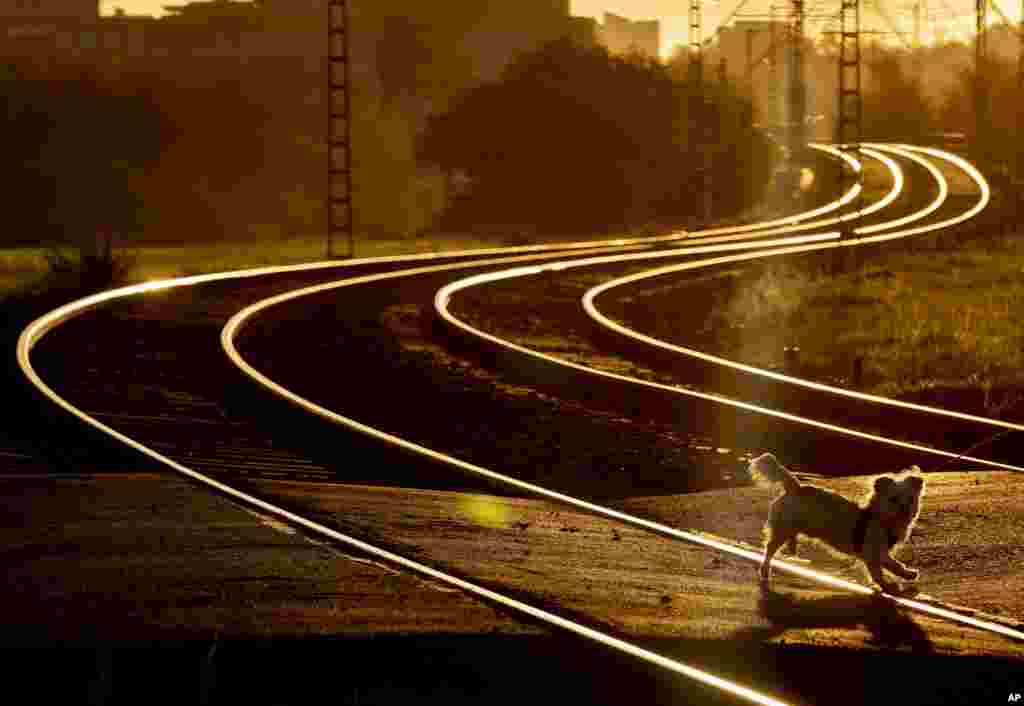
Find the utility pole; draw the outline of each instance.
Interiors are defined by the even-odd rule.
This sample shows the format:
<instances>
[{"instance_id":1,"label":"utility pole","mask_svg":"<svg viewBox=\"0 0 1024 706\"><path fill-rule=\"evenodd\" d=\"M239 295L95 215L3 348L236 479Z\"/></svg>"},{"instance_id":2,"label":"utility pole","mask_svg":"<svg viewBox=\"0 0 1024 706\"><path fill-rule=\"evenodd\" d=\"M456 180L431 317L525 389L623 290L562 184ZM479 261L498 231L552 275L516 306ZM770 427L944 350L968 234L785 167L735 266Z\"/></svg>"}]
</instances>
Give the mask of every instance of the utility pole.
<instances>
[{"instance_id":1,"label":"utility pole","mask_svg":"<svg viewBox=\"0 0 1024 706\"><path fill-rule=\"evenodd\" d=\"M913 17L913 48L918 51L922 45L922 16L923 10L922 6L923 0L918 0L912 7Z\"/></svg>"},{"instance_id":2,"label":"utility pole","mask_svg":"<svg viewBox=\"0 0 1024 706\"><path fill-rule=\"evenodd\" d=\"M913 53L912 68L914 72L914 80L919 92L922 83L923 71L923 42L922 37L923 19L927 12L924 2L926 0L917 0L913 6Z\"/></svg>"},{"instance_id":3,"label":"utility pole","mask_svg":"<svg viewBox=\"0 0 1024 706\"><path fill-rule=\"evenodd\" d=\"M1016 130L1018 137L1024 128L1024 0L1021 0L1021 19L1018 25L1018 43L1017 86L1017 96ZM1024 176L1024 150L1018 140L1016 171L1015 179L1019 182Z\"/></svg>"},{"instance_id":4,"label":"utility pole","mask_svg":"<svg viewBox=\"0 0 1024 706\"><path fill-rule=\"evenodd\" d=\"M688 78L692 89L691 96L701 94L703 76L702 55L702 11L701 0L690 0L688 16L689 26Z\"/></svg>"},{"instance_id":5,"label":"utility pole","mask_svg":"<svg viewBox=\"0 0 1024 706\"><path fill-rule=\"evenodd\" d=\"M745 70L745 83L749 86L752 80L754 65L753 49L754 31L752 28L747 28L745 32L745 51L746 55ZM752 90L750 95L753 95Z\"/></svg>"},{"instance_id":6,"label":"utility pole","mask_svg":"<svg viewBox=\"0 0 1024 706\"><path fill-rule=\"evenodd\" d=\"M988 155L984 136L988 132L989 122L988 111L989 107L988 88L986 75L987 67L987 20L988 4L987 0L975 0L976 4L975 80L975 131L974 150L983 163L987 161Z\"/></svg>"},{"instance_id":7,"label":"utility pole","mask_svg":"<svg viewBox=\"0 0 1024 706\"><path fill-rule=\"evenodd\" d=\"M711 100L706 94L703 73L702 7L701 0L690 0L688 17L689 21L689 68L691 128L690 132L691 152L698 163L699 185L701 193L701 219L705 226L711 221L711 186L710 171L713 134Z\"/></svg>"},{"instance_id":8,"label":"utility pole","mask_svg":"<svg viewBox=\"0 0 1024 706\"><path fill-rule=\"evenodd\" d=\"M790 157L790 178L796 183L796 167L805 148L806 140L806 93L803 51L805 18L804 13L804 0L792 0L793 15L790 27L788 102L788 145Z\"/></svg>"},{"instance_id":9,"label":"utility pole","mask_svg":"<svg viewBox=\"0 0 1024 706\"><path fill-rule=\"evenodd\" d=\"M860 26L860 0L841 0L840 8L838 110L836 129L836 142L839 149L853 157L860 165L860 148L862 125ZM841 194L862 180L862 170L853 170L844 163L840 166L840 180ZM851 236L857 219L843 219L840 229L842 239ZM859 196L854 207L859 215L861 201Z\"/></svg>"},{"instance_id":10,"label":"utility pole","mask_svg":"<svg viewBox=\"0 0 1024 706\"><path fill-rule=\"evenodd\" d=\"M774 126L780 122L782 112L779 107L778 90L780 77L779 72L778 28L777 7L773 2L770 8L770 46L771 58L769 80L769 95L770 109L767 118L768 124Z\"/></svg>"},{"instance_id":11,"label":"utility pole","mask_svg":"<svg viewBox=\"0 0 1024 706\"><path fill-rule=\"evenodd\" d=\"M348 257L353 257L355 253L354 235L351 89L350 54L350 16L348 0L326 0L327 18L327 134L326 255L328 259L334 257L334 240L343 235L347 237Z\"/></svg>"}]
</instances>

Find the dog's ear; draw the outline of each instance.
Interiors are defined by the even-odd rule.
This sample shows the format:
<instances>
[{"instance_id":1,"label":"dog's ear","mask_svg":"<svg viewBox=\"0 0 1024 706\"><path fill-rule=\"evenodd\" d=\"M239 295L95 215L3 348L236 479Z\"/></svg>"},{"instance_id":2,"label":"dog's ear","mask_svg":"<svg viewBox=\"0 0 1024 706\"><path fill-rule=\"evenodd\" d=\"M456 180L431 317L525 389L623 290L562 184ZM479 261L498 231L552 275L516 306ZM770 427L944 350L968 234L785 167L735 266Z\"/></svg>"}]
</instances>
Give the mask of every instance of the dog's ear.
<instances>
[{"instance_id":1,"label":"dog's ear","mask_svg":"<svg viewBox=\"0 0 1024 706\"><path fill-rule=\"evenodd\" d=\"M914 475L909 477L908 481L912 484L916 491L920 491L924 485L924 478L918 475Z\"/></svg>"},{"instance_id":2,"label":"dog's ear","mask_svg":"<svg viewBox=\"0 0 1024 706\"><path fill-rule=\"evenodd\" d=\"M880 493L890 489L896 483L891 476L882 476L875 479L874 486L875 490Z\"/></svg>"}]
</instances>

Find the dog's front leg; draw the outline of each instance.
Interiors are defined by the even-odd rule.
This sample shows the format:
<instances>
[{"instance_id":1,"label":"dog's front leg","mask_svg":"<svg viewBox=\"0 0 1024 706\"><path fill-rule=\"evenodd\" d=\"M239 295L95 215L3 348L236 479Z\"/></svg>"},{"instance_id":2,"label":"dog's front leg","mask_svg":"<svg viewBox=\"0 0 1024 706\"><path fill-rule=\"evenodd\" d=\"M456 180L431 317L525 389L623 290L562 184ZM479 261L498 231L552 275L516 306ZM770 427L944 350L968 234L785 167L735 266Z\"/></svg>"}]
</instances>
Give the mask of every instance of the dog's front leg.
<instances>
[{"instance_id":1,"label":"dog's front leg","mask_svg":"<svg viewBox=\"0 0 1024 706\"><path fill-rule=\"evenodd\" d=\"M772 559L781 547L787 542L789 538L785 536L778 530L773 528L766 547L763 561L760 567L759 577L762 588L766 588L770 583Z\"/></svg>"},{"instance_id":2,"label":"dog's front leg","mask_svg":"<svg viewBox=\"0 0 1024 706\"><path fill-rule=\"evenodd\" d=\"M883 563L884 567L896 575L906 580L913 581L917 579L919 575L918 571L908 567L888 554L884 554Z\"/></svg>"},{"instance_id":3,"label":"dog's front leg","mask_svg":"<svg viewBox=\"0 0 1024 706\"><path fill-rule=\"evenodd\" d=\"M899 586L894 583L887 581L882 571L883 557L889 559L887 548L883 547L877 532L869 531L864 544L862 557L871 577L883 593L895 594L899 593Z\"/></svg>"}]
</instances>

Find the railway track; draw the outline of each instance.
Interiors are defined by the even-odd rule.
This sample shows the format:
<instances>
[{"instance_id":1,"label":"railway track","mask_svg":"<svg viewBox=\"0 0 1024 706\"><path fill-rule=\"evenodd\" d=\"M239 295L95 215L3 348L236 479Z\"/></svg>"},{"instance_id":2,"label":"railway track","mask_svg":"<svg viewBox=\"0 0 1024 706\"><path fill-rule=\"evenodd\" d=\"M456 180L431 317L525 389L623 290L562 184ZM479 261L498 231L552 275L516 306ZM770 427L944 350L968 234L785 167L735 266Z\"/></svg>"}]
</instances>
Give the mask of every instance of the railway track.
<instances>
[{"instance_id":1,"label":"railway track","mask_svg":"<svg viewBox=\"0 0 1024 706\"><path fill-rule=\"evenodd\" d=\"M752 561L759 561L759 554L734 548L640 518L623 515L611 509L580 501L507 475L496 474L489 470L434 451L337 413L279 384L243 360L234 344L235 337L246 322L266 310L299 299L394 278L435 273L412 270L338 281L293 291L261 302L240 312L225 327L223 340L230 357L252 377L280 396L329 421L372 436L390 444L401 446L469 473L590 512L595 512L653 532L735 554ZM450 323L468 328L446 312L448 301L459 289L496 280L540 274L544 269L534 266L482 274L450 284L437 293L435 301L442 317ZM917 601L897 600L904 607L977 627L982 625L973 617ZM639 253L634 255L588 258L570 262L559 262L551 266L560 272L570 268L620 263L625 259L648 259L652 254ZM809 572L802 567L790 565L784 568L795 574L850 591L870 593L866 587ZM1024 638L1024 632L995 623L985 623L984 628L1018 639ZM774 413L755 406L713 395L702 395L714 403L748 407L759 413ZM524 349L478 331L472 331L509 350L530 354ZM692 254L705 254L709 250L731 247L717 244L681 249ZM767 252L774 254L791 252L800 248L822 248L829 244L802 244ZM938 206L936 201L920 211L921 217L932 214ZM890 239L906 236L888 234L882 236L866 235L861 237ZM900 445L900 441L878 437L869 440ZM734 257L764 257L763 251ZM691 268L705 263L701 259L683 266ZM788 414L787 419L810 424L816 420L798 420ZM841 433L852 433L833 425L826 425ZM884 231L883 227L871 227L868 233ZM900 227L910 221L905 217L896 222ZM680 393L676 389L661 387L665 391ZM545 362L553 362L552 357L544 357Z\"/></svg>"},{"instance_id":2,"label":"railway track","mask_svg":"<svg viewBox=\"0 0 1024 706\"><path fill-rule=\"evenodd\" d=\"M669 267L628 277L611 280L589 290L582 296L583 306L589 316L600 325L622 337L677 356L686 356L710 363L719 368L726 368L736 372L738 376L748 376L774 381L820 393L815 400L810 394L807 404L820 406L822 398L844 398L842 414L849 419L869 419L881 409L896 416L902 428L942 429L928 441L945 442L947 448L939 448L945 458L998 467L1007 467L994 460L971 457L953 453L949 446L952 437L956 446L968 446L976 444L983 435L1020 431L1023 426L1009 422L926 405L913 404L831 385L827 385L774 371L760 369L682 346L669 344L612 320L596 303L599 297L611 301L628 287L642 287L651 279L672 275L683 270ZM964 215L979 211L984 205L984 197ZM952 218L938 224L944 227L955 224L956 219ZM749 396L751 385L737 382L737 387L747 387ZM966 430L961 432L954 429L958 425ZM971 175L980 182L980 174Z\"/></svg>"},{"instance_id":3,"label":"railway track","mask_svg":"<svg viewBox=\"0 0 1024 706\"><path fill-rule=\"evenodd\" d=\"M657 390L679 400L677 406L664 405L662 414L670 418L684 413L713 420L713 426L724 429L724 438L741 437L748 448L763 446L762 438L791 438L803 425L830 434L830 443L837 443L850 454L848 465L855 467L883 443L899 462L912 463L930 455L946 459L979 460L927 442L936 439L964 448L978 440L978 426L991 433L987 420L948 411L943 416L963 422L966 429L937 428L931 440L896 439L883 432L904 419L900 416L877 419L878 404L888 404L887 413L924 411L917 406L874 398L854 392L834 390L838 394L865 403L860 407L849 403L837 411L828 396L835 388L798 380L777 372L760 371L678 346L670 346L628 330L605 315L595 306L595 300L610 289L669 275L689 274L778 257L814 254L862 244L880 243L947 228L970 219L986 206L989 192L980 175L972 174L979 186L980 197L954 215L939 210L947 190L942 176L932 171L940 187L935 198L912 214L893 220L897 230L890 230L885 222L859 227L857 240L817 243L694 260L633 273L581 288L582 309L599 325L628 340L627 353L670 373L645 382L614 374L602 377ZM440 316L456 333L582 373L582 380L596 371L586 365L574 364L559 355L544 356L467 323L451 311L459 306L452 298L471 296L475 288L516 285L535 273L521 268L476 276L453 282L438 292L434 305ZM740 417L724 421L721 414L693 412L689 407L679 408L691 399L732 406ZM586 258L559 264L565 273L614 263L610 258ZM780 381L825 393L816 396L798 395ZM920 219L937 216L933 223L902 228L915 218ZM1016 468L1013 464L983 459L990 468ZM767 428L757 421L757 414L780 422ZM658 410L651 397L637 390L645 406ZM674 383L680 379L699 383L679 389ZM822 410L829 410L829 421L812 418ZM1012 424L995 422L999 429L1015 428ZM743 434L744 429L754 429L755 435ZM691 358L680 362L683 351ZM604 329L597 334L607 341Z\"/></svg>"},{"instance_id":4,"label":"railway track","mask_svg":"<svg viewBox=\"0 0 1024 706\"><path fill-rule=\"evenodd\" d=\"M268 450L273 446L266 444L265 436L262 443L244 436L255 428L236 421L226 422L233 425L231 437L242 442L218 446L218 440L223 437L225 420L232 417L224 408L244 407L250 399L245 390L240 390L234 403L229 400L207 400L202 398L202 389L178 394L178 401L184 401L185 407L192 410L203 409L203 414L195 414L184 422L192 433L194 428L205 427L211 430L208 438L201 435L193 436L193 449L182 452L180 445L173 440L182 433L180 428L163 438L159 438L163 432L175 426L170 420L182 418L138 413L121 410L116 413L95 410L94 417L104 417L120 430L130 430L131 433L119 434L118 439L142 452L142 445L128 437L149 438L148 446L154 449L162 448L167 451L177 451L171 457L144 452L152 457L195 479L208 484L220 491L245 502L256 505L269 513L271 508L262 506L259 499L240 495L231 488L213 479L202 480L195 473L196 466L217 472L230 471L233 475L244 474L250 471L255 475L266 473L268 469L279 469L272 472L317 480L322 480L331 477L337 479L337 469L304 459L301 454L291 454L274 449L272 460ZM233 338L242 321L271 306L277 305L298 297L319 295L346 286L368 285L377 282L397 282L408 277L428 277L425 284L418 282L415 286L418 291L435 286L436 282L428 278L437 273L431 268L422 267L400 272L376 272L371 275L348 279L344 285L334 283L325 287L315 287L299 290L302 294L296 294L296 281L282 282L277 286L284 294L266 301L255 308L251 307L235 318L224 328L223 339L226 347L231 351ZM99 305L110 306L110 302L146 292L145 286L112 294L106 299L94 299L79 305L78 309L67 309L39 322L36 328L27 330L19 350L23 355L23 364L28 364L28 352L50 329ZM693 247L703 248L706 253L715 248L723 250L745 250L754 247L772 247L774 241L768 240L754 245L749 243L719 240L716 244L712 235L701 239L702 245ZM207 339L210 329L216 327L215 319L224 314L211 315L208 311L204 316L201 324L197 324L196 345L203 349L204 344L199 342L199 338ZM511 263L495 258L493 262L453 263L449 269L479 269L501 267ZM129 305L127 310L119 315L120 320L153 321L152 312L141 315ZM282 516L289 521L304 526L307 530L321 532L330 528L314 528L300 517L287 514ZM180 287L191 285L216 286L217 278L175 283ZM175 311L181 313L180 302L167 301L166 309L172 319ZM681 248L678 252L660 257L691 257L698 253L692 249L688 252ZM98 322L83 318L74 324L94 330ZM559 262L549 266L541 266L538 271L559 271L565 266ZM151 407L155 398L146 399L144 395L140 401L140 412ZM395 299L396 289L391 288L383 294L374 294L386 300ZM275 322L273 330L267 334L279 335L287 328L280 322ZM680 666L662 665L693 677L702 678ZM827 241L835 237L815 235L804 243ZM537 488L518 485L515 492L527 491L536 494ZM327 533L333 540L341 542L360 541L351 537L347 539ZM374 263L379 267L397 266L402 262L397 259L390 263ZM484 473L489 483L506 480ZM230 379L230 371L220 367L218 374ZM637 651L636 655L660 663L656 656L649 655L645 656ZM172 347L166 354L181 357L178 349ZM388 555L386 560L402 564L401 558ZM541 494L563 503L564 498L546 493ZM237 298L231 299L230 304L225 306L225 310L238 305ZM251 455L253 450L266 455L253 460ZM614 515L615 519L633 522L640 518L630 519ZM248 273L244 276L255 277L259 274L271 275L270 271L262 273ZM756 701L760 696L744 693L740 694ZM641 523L647 529L662 532L662 529ZM478 593L490 600L496 600L495 596L485 593ZM88 395L95 405L95 398L83 389L79 394ZM400 445L407 445L400 439L387 439ZM371 551L370 547L356 544L360 550ZM111 390L111 403L117 396L116 391ZM203 360L207 361L208 348L204 348ZM579 247L580 255L586 254L586 247ZM247 292L246 296L256 298L256 292ZM336 310L332 310L325 313L327 320ZM783 242L774 242L774 246L784 246ZM163 404L168 402L168 395L164 394ZM45 351L41 350L40 359L45 358ZM268 378L263 378L264 385L271 382ZM363 425L362 432L372 431ZM160 360L160 355L152 355L155 360ZM330 421L339 421L328 414ZM587 507L587 511L594 511L595 507ZM628 245L624 243L617 243L621 247ZM249 328L259 328L257 323ZM249 368L249 374L257 372ZM472 473L480 475L475 468ZM66 330L71 324L62 326ZM565 629L576 629L561 625ZM459 586L467 590L473 590L463 586ZM226 396L232 398L233 392ZM278 389L279 394L286 392ZM445 458L444 463L451 463ZM621 644L617 646L626 650ZM137 369L131 372L141 372ZM74 414L79 414L69 409Z\"/></svg>"},{"instance_id":5,"label":"railway track","mask_svg":"<svg viewBox=\"0 0 1024 706\"><path fill-rule=\"evenodd\" d=\"M515 613L577 635L720 689L748 702L774 704L781 702L595 629L512 598L353 537L266 502L227 483L195 470L192 466L219 467L229 457L237 457L244 448L257 450L263 461L269 444L258 445L249 433L270 441L242 422L229 423L235 427L226 433L226 415L220 404L195 397L201 389L177 390L177 399L192 398L186 415L155 414L151 410L160 400L144 394L134 402L151 413L138 415L137 410L112 412L84 411L54 392L36 373L30 358L31 350L52 328L63 325L62 335L113 337L119 320L132 322L136 345L146 349L148 360L167 361L159 352L169 346L151 347L153 333L167 335L164 318L153 312L144 317L133 304L114 318L93 311L93 307L157 289L149 284L112 291L65 307L40 320L23 334L18 355L29 377L48 398L84 422L164 466L256 510L303 528L308 532L440 582L444 582ZM110 398L97 401L94 386L72 387L65 395L84 398L79 404L97 406L113 404L118 397L116 390L107 390ZM117 373L145 374L132 351L105 363ZM206 326L195 326L195 338L185 347L178 331L168 353L175 353L179 362L185 356L183 350L194 346L201 351ZM276 454L275 463L285 460L286 468L301 465L302 478L322 473L294 456ZM183 302L166 299L159 308L169 315L176 310L180 315ZM173 282L176 288L216 282L218 277ZM232 478L247 474L246 465L260 464L250 460L244 465L231 464ZM62 363L63 373L75 379L76 368L56 359L58 348L50 365ZM78 361L87 372L97 361L87 358ZM236 443L226 447L217 442L229 435ZM174 450L174 458L158 452L155 447ZM105 359L110 351L95 349L92 353ZM190 439L183 449L180 440L184 434ZM234 274L223 279L239 279L246 275ZM117 429L96 417L105 416ZM216 317L204 307L206 319ZM459 263L463 267L480 267L472 263ZM131 363L131 371L119 367ZM215 376L222 379L220 371L214 371Z\"/></svg>"}]
</instances>

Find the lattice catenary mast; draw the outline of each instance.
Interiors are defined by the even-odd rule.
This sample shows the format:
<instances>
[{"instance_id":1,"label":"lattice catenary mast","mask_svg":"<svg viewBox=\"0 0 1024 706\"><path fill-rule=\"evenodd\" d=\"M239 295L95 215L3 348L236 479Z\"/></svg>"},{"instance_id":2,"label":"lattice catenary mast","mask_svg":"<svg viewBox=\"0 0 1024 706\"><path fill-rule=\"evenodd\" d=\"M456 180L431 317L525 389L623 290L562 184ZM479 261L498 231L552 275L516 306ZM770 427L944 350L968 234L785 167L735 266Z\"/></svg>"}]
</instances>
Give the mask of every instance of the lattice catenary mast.
<instances>
[{"instance_id":1,"label":"lattice catenary mast","mask_svg":"<svg viewBox=\"0 0 1024 706\"><path fill-rule=\"evenodd\" d=\"M803 51L804 37L804 0L792 0L792 15L790 27L790 48L789 55L787 104L788 140L791 160L795 164L806 145L806 92Z\"/></svg>"},{"instance_id":2,"label":"lattice catenary mast","mask_svg":"<svg viewBox=\"0 0 1024 706\"><path fill-rule=\"evenodd\" d=\"M1017 136L1021 135L1024 130L1024 0L1021 0L1021 8L1020 21L1018 25L1018 44L1017 87L1017 107L1016 120ZM1020 180L1024 177L1024 148L1018 140L1016 171L1015 179Z\"/></svg>"},{"instance_id":3,"label":"lattice catenary mast","mask_svg":"<svg viewBox=\"0 0 1024 706\"><path fill-rule=\"evenodd\" d=\"M711 102L706 93L703 72L702 5L701 0L690 0L688 16L689 22L689 51L688 76L690 87L690 117L691 123L690 142L697 160L701 195L702 222L705 226L711 221L711 189L710 170L712 155L713 132Z\"/></svg>"},{"instance_id":4,"label":"lattice catenary mast","mask_svg":"<svg viewBox=\"0 0 1024 706\"><path fill-rule=\"evenodd\" d=\"M975 133L974 148L980 158L984 161L988 156L984 147L985 141L984 135L989 126L989 104L987 78L987 26L988 0L976 0L975 81Z\"/></svg>"},{"instance_id":5,"label":"lattice catenary mast","mask_svg":"<svg viewBox=\"0 0 1024 706\"><path fill-rule=\"evenodd\" d=\"M840 149L850 154L859 164L862 124L861 69L860 27L860 0L841 0L840 10L838 110L836 125L836 142ZM840 167L841 193L862 180L862 171L853 171L844 164ZM848 237L856 224L852 220L844 220L841 229L841 237ZM857 202L859 211L860 198Z\"/></svg>"},{"instance_id":6,"label":"lattice catenary mast","mask_svg":"<svg viewBox=\"0 0 1024 706\"><path fill-rule=\"evenodd\" d=\"M334 240L343 235L347 237L348 257L355 255L354 233L352 138L350 47L350 16L348 0L327 0L327 130L326 257L334 257Z\"/></svg>"}]
</instances>

